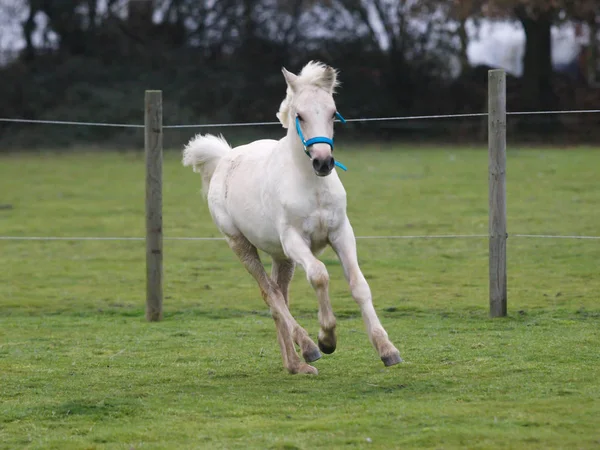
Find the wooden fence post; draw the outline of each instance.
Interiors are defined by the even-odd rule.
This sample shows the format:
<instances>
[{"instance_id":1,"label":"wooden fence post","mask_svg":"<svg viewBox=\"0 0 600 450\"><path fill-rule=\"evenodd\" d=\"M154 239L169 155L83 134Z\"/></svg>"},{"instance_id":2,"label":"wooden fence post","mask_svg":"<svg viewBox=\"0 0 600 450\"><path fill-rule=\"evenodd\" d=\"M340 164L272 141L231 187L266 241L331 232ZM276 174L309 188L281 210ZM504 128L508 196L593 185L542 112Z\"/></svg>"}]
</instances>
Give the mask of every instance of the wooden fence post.
<instances>
[{"instance_id":1,"label":"wooden fence post","mask_svg":"<svg viewBox=\"0 0 600 450\"><path fill-rule=\"evenodd\" d=\"M158 321L162 319L163 286L162 278L163 274L162 264L163 260L162 211L162 176L163 140L162 91L148 90L145 93L145 151L146 173L146 199L145 203L146 219L146 320L151 321Z\"/></svg>"},{"instance_id":2,"label":"wooden fence post","mask_svg":"<svg viewBox=\"0 0 600 450\"><path fill-rule=\"evenodd\" d=\"M507 276L506 253L507 231L506 190L506 74L504 70L490 70L488 74L488 134L489 156L489 300L491 317L502 317L507 315Z\"/></svg>"}]
</instances>

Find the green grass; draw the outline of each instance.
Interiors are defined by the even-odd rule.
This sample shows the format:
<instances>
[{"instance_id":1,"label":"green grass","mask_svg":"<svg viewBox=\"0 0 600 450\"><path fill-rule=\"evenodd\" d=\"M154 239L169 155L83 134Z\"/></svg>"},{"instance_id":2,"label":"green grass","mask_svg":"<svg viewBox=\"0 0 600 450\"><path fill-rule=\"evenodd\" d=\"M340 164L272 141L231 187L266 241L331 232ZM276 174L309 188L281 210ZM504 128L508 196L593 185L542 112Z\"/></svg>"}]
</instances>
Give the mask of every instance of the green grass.
<instances>
[{"instance_id":1,"label":"green grass","mask_svg":"<svg viewBox=\"0 0 600 450\"><path fill-rule=\"evenodd\" d=\"M152 324L144 322L145 248L143 241L0 241L0 448L271 448L275 449L352 448L598 448L600 444L599 262L600 241L513 238L508 243L509 317L493 321L487 317L487 239L358 240L359 257L381 319L406 362L386 370L368 342L358 309L349 295L340 268L331 250L322 255L331 273L331 298L338 321L338 351L317 361L318 377L288 375L282 367L274 325L253 281L223 241L165 241L165 320ZM372 148L341 150L339 157L351 170L341 175L349 195L349 214L357 235L487 234L487 154L485 149ZM144 236L144 161L139 153L105 153L4 155L0 159L0 236ZM600 150L580 149L510 149L507 161L509 233L600 235ZM199 193L200 177L180 165L178 152L164 155L164 228L166 236L219 236ZM292 312L314 338L318 330L316 298L300 270L292 285Z\"/></svg>"}]
</instances>

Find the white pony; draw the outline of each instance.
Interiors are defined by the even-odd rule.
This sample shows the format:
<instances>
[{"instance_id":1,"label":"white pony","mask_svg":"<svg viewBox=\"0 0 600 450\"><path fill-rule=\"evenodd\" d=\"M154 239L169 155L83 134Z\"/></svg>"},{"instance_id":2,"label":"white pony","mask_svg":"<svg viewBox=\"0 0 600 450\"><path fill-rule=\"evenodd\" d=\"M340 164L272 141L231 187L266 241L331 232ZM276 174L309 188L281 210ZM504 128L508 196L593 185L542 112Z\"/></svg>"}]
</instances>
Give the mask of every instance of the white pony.
<instances>
[{"instance_id":1,"label":"white pony","mask_svg":"<svg viewBox=\"0 0 600 450\"><path fill-rule=\"evenodd\" d=\"M328 354L336 349L336 320L331 307L328 291L329 277L325 265L315 257L330 244L340 260L353 297L360 307L369 338L386 367L402 361L398 350L390 341L375 312L369 286L358 265L354 232L346 214L346 193L334 166L338 165L333 158L333 124L337 113L332 94L338 84L336 70L321 63L310 61L297 76L282 68L287 85L286 97L281 104L277 116L288 134L280 140L260 140L232 149L222 137L197 135L186 146L183 153L183 163L201 174L203 187L213 220L245 267L256 280L275 321L284 366L291 373L318 374L317 369L301 360L293 342L300 347L304 360L309 363L321 358L320 350ZM290 313L288 306L288 289L296 264L301 265L318 298L320 330L318 334L318 347ZM270 255L273 262L271 276L267 275L258 255L257 248ZM305 141L304 136L314 137Z\"/></svg>"}]
</instances>

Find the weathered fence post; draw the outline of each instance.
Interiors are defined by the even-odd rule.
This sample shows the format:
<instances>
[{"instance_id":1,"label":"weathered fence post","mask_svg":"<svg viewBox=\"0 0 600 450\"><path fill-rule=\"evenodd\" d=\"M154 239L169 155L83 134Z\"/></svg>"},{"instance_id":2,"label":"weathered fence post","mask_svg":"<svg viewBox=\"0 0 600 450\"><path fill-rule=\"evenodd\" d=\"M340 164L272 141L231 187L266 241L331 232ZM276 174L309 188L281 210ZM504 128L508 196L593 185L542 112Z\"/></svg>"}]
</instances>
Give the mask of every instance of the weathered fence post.
<instances>
[{"instance_id":1,"label":"weathered fence post","mask_svg":"<svg viewBox=\"0 0 600 450\"><path fill-rule=\"evenodd\" d=\"M488 75L488 134L489 156L489 293L490 317L501 317L507 315L507 275L506 254L507 232L506 193L506 74L504 70L490 70Z\"/></svg>"},{"instance_id":2,"label":"weathered fence post","mask_svg":"<svg viewBox=\"0 0 600 450\"><path fill-rule=\"evenodd\" d=\"M162 319L163 284L162 279L163 272L162 265L163 260L162 217L162 170L163 148L162 97L162 91L149 90L145 91L145 151L146 173L146 199L145 203L146 219L146 320L151 321L158 321Z\"/></svg>"}]
</instances>

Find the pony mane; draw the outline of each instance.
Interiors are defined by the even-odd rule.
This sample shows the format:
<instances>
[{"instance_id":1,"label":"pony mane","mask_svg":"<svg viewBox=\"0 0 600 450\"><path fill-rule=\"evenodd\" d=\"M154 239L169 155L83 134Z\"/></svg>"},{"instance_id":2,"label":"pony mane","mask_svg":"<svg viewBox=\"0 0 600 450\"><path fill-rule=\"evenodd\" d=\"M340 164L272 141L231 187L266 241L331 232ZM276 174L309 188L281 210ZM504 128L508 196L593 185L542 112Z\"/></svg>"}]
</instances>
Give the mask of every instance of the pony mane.
<instances>
[{"instance_id":1,"label":"pony mane","mask_svg":"<svg viewBox=\"0 0 600 450\"><path fill-rule=\"evenodd\" d=\"M305 65L301 71L295 83L299 90L305 86L314 86L322 88L333 94L335 92L335 88L339 86L339 82L337 80L337 70L318 61L311 61Z\"/></svg>"},{"instance_id":2,"label":"pony mane","mask_svg":"<svg viewBox=\"0 0 600 450\"><path fill-rule=\"evenodd\" d=\"M334 95L336 89L339 85L337 78L337 70L318 61L309 61L302 69L293 82L293 88L287 83L286 96L280 106L278 113L276 115L284 128L288 128L289 124L289 112L294 96L294 91L298 92L306 87L316 87L324 89Z\"/></svg>"}]
</instances>

